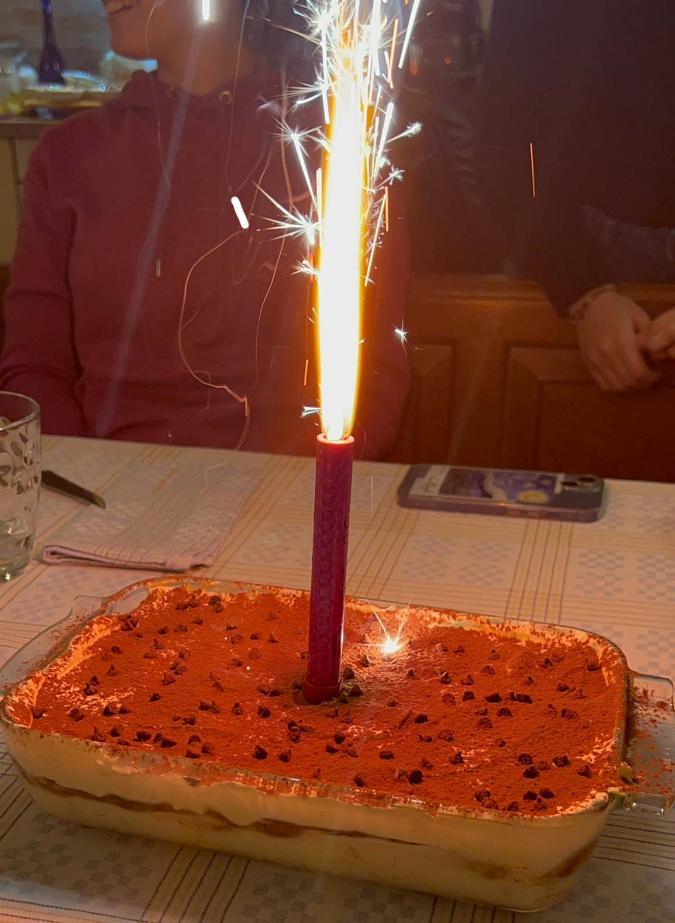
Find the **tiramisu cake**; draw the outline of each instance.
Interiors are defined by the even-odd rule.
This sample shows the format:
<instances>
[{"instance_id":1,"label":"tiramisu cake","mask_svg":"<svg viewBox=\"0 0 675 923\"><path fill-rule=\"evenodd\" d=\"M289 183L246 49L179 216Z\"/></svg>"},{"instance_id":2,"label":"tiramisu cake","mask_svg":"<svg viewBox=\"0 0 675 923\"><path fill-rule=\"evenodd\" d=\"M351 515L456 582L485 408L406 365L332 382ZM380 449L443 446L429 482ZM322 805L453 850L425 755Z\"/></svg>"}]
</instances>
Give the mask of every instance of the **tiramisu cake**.
<instances>
[{"instance_id":1,"label":"tiramisu cake","mask_svg":"<svg viewBox=\"0 0 675 923\"><path fill-rule=\"evenodd\" d=\"M543 629L424 609L385 610L354 602L347 607L343 689L338 699L320 706L303 704L301 692L306 665L308 594L270 589L230 593L159 583L132 612L103 614L85 626L58 656L15 687L4 700L2 718L10 748L27 787L42 807L64 818L417 889L523 909L545 908L563 894L600 833L618 785L626 714L627 668L621 652L602 639L579 632Z\"/></svg>"}]
</instances>

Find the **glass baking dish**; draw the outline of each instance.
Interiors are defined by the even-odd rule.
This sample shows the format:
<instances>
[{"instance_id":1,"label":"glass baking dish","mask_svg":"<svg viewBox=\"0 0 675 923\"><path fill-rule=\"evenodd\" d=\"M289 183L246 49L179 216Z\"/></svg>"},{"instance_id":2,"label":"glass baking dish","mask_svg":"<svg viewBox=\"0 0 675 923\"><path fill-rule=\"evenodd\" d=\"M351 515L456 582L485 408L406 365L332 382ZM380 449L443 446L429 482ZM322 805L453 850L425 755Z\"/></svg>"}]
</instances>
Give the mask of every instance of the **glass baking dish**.
<instances>
[{"instance_id":1,"label":"glass baking dish","mask_svg":"<svg viewBox=\"0 0 675 923\"><path fill-rule=\"evenodd\" d=\"M68 651L71 640L100 616L131 613L153 589L182 587L225 595L276 589L204 579L173 577L138 582L107 598L79 597L66 619L39 635L0 670L0 721L22 782L40 807L66 820L233 853L253 858L523 911L542 910L563 898L589 857L611 811L619 807L663 812L673 803L672 785L663 787L663 761L672 759L675 730L672 683L662 678L638 675L625 668L625 694L615 722L614 755L626 786L598 794L584 806L556 815L527 816L483 809L433 804L419 798L389 796L276 774L269 774L166 755L166 751L141 752L42 731L17 718L16 702L35 701L40 671ZM493 623L511 634L528 633L534 628L553 638L569 632L597 649L608 646L626 660L610 641L583 631L534 623ZM424 608L441 623L470 617ZM388 607L391 603L368 603Z\"/></svg>"}]
</instances>

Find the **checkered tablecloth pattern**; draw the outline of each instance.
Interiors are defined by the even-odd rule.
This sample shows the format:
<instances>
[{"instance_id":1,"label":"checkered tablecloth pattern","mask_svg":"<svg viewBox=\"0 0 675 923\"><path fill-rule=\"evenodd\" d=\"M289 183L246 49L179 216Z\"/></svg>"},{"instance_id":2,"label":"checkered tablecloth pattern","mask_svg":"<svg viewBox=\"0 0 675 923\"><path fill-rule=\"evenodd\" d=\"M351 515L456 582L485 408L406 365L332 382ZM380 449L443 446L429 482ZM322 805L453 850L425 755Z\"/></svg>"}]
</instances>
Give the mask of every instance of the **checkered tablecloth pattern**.
<instances>
[{"instance_id":1,"label":"checkered tablecloth pattern","mask_svg":"<svg viewBox=\"0 0 675 923\"><path fill-rule=\"evenodd\" d=\"M357 882L304 873L269 864L62 823L39 811L22 791L5 750L0 743L0 920L100 923L240 923L512 923L529 920L533 923L672 923L675 918L675 818L614 813L581 880L564 904L541 914L522 915ZM675 672L675 486L612 481L607 514L598 524L578 525L403 510L396 505L396 488L405 470L401 466L360 463L354 473L349 590L354 595L455 608L585 627L618 642L637 671L672 676ZM257 488L226 535L221 552L206 573L215 577L309 587L314 473L312 460L269 456ZM88 567L49 567L35 560L20 577L0 589L0 663L45 627L66 616L75 595L106 595L149 574ZM215 451L46 437L44 465L101 493L135 466L181 459L208 465L223 454ZM44 491L41 500L40 541L52 540L82 509L72 500Z\"/></svg>"}]
</instances>

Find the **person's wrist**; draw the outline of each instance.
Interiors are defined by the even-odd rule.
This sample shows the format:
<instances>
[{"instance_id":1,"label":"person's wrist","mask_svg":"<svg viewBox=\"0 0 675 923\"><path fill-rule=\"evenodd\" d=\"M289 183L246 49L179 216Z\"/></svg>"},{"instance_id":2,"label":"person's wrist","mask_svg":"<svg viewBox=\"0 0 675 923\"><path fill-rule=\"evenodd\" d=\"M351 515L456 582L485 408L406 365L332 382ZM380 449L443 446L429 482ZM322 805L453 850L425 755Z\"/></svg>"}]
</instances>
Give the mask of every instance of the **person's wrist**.
<instances>
[{"instance_id":1,"label":"person's wrist","mask_svg":"<svg viewBox=\"0 0 675 923\"><path fill-rule=\"evenodd\" d=\"M596 287L588 291L569 307L568 316L571 320L578 322L583 319L589 307L600 297L605 294L610 293L616 294L618 290L615 284L607 283Z\"/></svg>"}]
</instances>

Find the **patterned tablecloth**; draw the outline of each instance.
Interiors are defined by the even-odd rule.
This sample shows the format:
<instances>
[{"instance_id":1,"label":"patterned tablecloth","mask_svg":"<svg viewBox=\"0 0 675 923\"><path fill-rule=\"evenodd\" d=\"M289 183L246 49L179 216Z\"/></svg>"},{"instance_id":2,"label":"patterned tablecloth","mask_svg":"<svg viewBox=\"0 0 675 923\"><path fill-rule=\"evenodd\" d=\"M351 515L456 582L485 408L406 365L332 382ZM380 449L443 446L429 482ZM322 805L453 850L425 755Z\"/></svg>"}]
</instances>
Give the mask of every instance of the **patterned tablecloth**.
<instances>
[{"instance_id":1,"label":"patterned tablecloth","mask_svg":"<svg viewBox=\"0 0 675 923\"><path fill-rule=\"evenodd\" d=\"M0 920L79 921L147 921L151 923L230 921L320 923L514 923L519 919L540 923L576 923L587 920L609 923L663 923L675 920L675 818L614 813L581 880L565 903L547 912L526 916L362 883L303 873L264 863L62 823L36 809L21 789L7 754L0 743ZM580 525L403 510L396 505L396 488L404 470L401 466L360 463L354 473L349 589L353 594L581 626L603 634L623 647L634 670L672 676L675 672L675 485L611 482L607 515L597 524ZM309 586L314 471L311 460L269 456L256 491L247 500L208 575L301 587ZM103 595L150 574L93 567L47 566L35 560L21 576L0 589L0 663L46 626L66 616L75 595ZM224 456L213 451L65 439L45 438L46 466L102 493L136 466L178 458L210 464ZM44 491L41 502L40 540L52 539L82 508L72 500Z\"/></svg>"}]
</instances>

